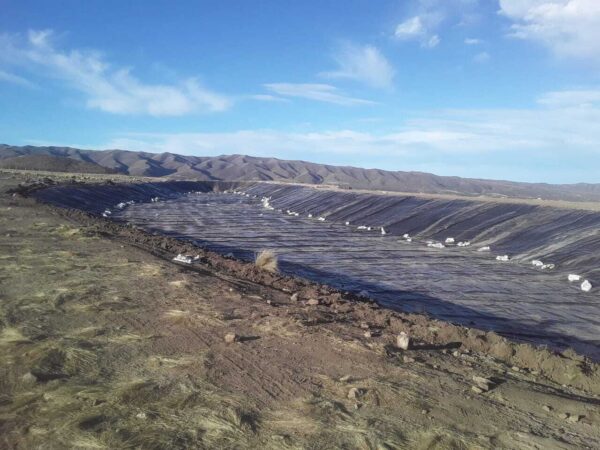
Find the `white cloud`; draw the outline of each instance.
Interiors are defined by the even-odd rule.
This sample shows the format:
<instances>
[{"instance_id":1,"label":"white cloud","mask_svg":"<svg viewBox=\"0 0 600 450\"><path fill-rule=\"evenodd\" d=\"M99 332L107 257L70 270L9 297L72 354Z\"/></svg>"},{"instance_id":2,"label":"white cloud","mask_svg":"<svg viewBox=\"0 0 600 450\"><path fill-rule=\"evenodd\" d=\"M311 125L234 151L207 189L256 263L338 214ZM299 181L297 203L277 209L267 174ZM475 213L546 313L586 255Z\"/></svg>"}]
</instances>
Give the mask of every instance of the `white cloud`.
<instances>
[{"instance_id":1,"label":"white cloud","mask_svg":"<svg viewBox=\"0 0 600 450\"><path fill-rule=\"evenodd\" d=\"M310 83L271 83L263 85L266 89L280 96L287 97L295 97L308 99L323 102L336 104L344 106L363 105L374 104L374 102L362 99L347 96L334 86L328 84Z\"/></svg>"},{"instance_id":2,"label":"white cloud","mask_svg":"<svg viewBox=\"0 0 600 450\"><path fill-rule=\"evenodd\" d=\"M517 172L522 180L558 182L594 181L598 171L590 161L596 161L600 155L600 126L600 90L586 91L569 91L548 93L539 99L539 106L525 109L452 110L428 112L416 115L386 132L378 133L347 129L304 132L292 132L272 130L244 130L228 133L130 134L115 137L105 148L121 148L159 152L166 151L199 155L214 155L236 153L292 159L305 159L342 164L355 160L362 165L377 166L388 169L437 171L451 175L515 179ZM580 98L588 99L581 106Z\"/></svg>"},{"instance_id":3,"label":"white cloud","mask_svg":"<svg viewBox=\"0 0 600 450\"><path fill-rule=\"evenodd\" d=\"M427 48L433 48L437 46L440 42L440 39L438 35L434 35L430 37L429 38L426 42L425 41L422 45Z\"/></svg>"},{"instance_id":4,"label":"white cloud","mask_svg":"<svg viewBox=\"0 0 600 450\"><path fill-rule=\"evenodd\" d=\"M254 94L256 95L251 95L247 97L251 99L259 101L268 102L288 102L288 100L281 97L276 96L268 94Z\"/></svg>"},{"instance_id":5,"label":"white cloud","mask_svg":"<svg viewBox=\"0 0 600 450\"><path fill-rule=\"evenodd\" d=\"M394 37L402 41L416 41L420 43L421 47L430 49L436 47L441 41L441 36L444 31L444 26L449 25L465 27L469 27L479 22L480 18L479 0L418 0L413 2L405 2L410 4L409 8L412 13L395 27ZM471 38L471 46L475 43Z\"/></svg>"},{"instance_id":6,"label":"white cloud","mask_svg":"<svg viewBox=\"0 0 600 450\"><path fill-rule=\"evenodd\" d=\"M5 64L19 67L37 76L46 76L61 80L71 89L79 91L85 95L87 107L117 114L146 114L156 116L175 116L198 112L216 112L228 109L231 104L231 99L207 89L194 77L173 85L144 83L134 76L128 68L114 68L97 52L86 50L76 50L64 51L55 48L52 42L53 33L49 30L44 31L30 31L26 39L13 35L0 35L0 60Z\"/></svg>"},{"instance_id":7,"label":"white cloud","mask_svg":"<svg viewBox=\"0 0 600 450\"><path fill-rule=\"evenodd\" d=\"M488 62L491 58L491 57L488 52L484 52L481 52L474 56L474 59L473 57L474 62L481 64Z\"/></svg>"},{"instance_id":8,"label":"white cloud","mask_svg":"<svg viewBox=\"0 0 600 450\"><path fill-rule=\"evenodd\" d=\"M36 85L28 80L24 78L14 74L0 70L0 81L8 82L14 84L18 85L23 87L32 88L36 87Z\"/></svg>"},{"instance_id":9,"label":"white cloud","mask_svg":"<svg viewBox=\"0 0 600 450\"><path fill-rule=\"evenodd\" d=\"M398 40L418 40L423 48L435 48L440 42L439 36L431 31L433 29L438 25L439 19L437 15L426 15L412 17L397 25L394 35Z\"/></svg>"},{"instance_id":10,"label":"white cloud","mask_svg":"<svg viewBox=\"0 0 600 450\"><path fill-rule=\"evenodd\" d=\"M482 40L481 40L477 38L466 38L463 42L467 45L478 45L482 44Z\"/></svg>"},{"instance_id":11,"label":"white cloud","mask_svg":"<svg viewBox=\"0 0 600 450\"><path fill-rule=\"evenodd\" d=\"M395 32L395 36L400 39L408 39L419 38L426 34L427 31L423 24L421 17L415 16L404 21L397 26Z\"/></svg>"},{"instance_id":12,"label":"white cloud","mask_svg":"<svg viewBox=\"0 0 600 450\"><path fill-rule=\"evenodd\" d=\"M576 90L555 91L546 93L537 100L539 104L555 108L585 108L600 107L600 89L578 89Z\"/></svg>"},{"instance_id":13,"label":"white cloud","mask_svg":"<svg viewBox=\"0 0 600 450\"><path fill-rule=\"evenodd\" d=\"M500 12L514 22L511 28L511 35L517 38L530 40L538 42L546 46L555 54L560 57L576 58L600 63L600 1L596 0L500 0Z\"/></svg>"},{"instance_id":14,"label":"white cloud","mask_svg":"<svg viewBox=\"0 0 600 450\"><path fill-rule=\"evenodd\" d=\"M391 88L394 76L394 71L391 65L381 52L375 47L367 45L361 46L347 44L340 49L334 58L339 65L339 69L335 71L321 73L323 76L331 78L346 78L362 82L372 87L379 88Z\"/></svg>"}]
</instances>

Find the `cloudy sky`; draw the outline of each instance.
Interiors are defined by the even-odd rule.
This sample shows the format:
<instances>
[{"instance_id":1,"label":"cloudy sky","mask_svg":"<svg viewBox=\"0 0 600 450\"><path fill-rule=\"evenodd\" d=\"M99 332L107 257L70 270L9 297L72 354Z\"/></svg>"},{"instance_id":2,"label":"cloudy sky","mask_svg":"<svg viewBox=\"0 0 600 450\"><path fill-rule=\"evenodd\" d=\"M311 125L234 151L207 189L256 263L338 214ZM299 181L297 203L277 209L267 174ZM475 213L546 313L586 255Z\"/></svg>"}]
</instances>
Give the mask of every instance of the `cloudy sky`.
<instances>
[{"instance_id":1,"label":"cloudy sky","mask_svg":"<svg viewBox=\"0 0 600 450\"><path fill-rule=\"evenodd\" d=\"M94 149L115 148L200 155L237 153L396 170L414 170L446 175L561 183L600 182L600 0L304 0L128 1L114 0L60 1L0 0L0 142L18 145L67 145Z\"/></svg>"}]
</instances>

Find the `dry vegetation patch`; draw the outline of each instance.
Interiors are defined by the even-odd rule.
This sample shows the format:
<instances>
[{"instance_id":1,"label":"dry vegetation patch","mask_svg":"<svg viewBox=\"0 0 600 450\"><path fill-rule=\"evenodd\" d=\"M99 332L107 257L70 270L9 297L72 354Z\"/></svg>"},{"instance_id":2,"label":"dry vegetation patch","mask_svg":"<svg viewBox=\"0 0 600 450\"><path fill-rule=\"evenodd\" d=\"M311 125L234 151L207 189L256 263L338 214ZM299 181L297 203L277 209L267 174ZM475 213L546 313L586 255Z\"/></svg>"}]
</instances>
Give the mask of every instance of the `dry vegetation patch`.
<instances>
[{"instance_id":1,"label":"dry vegetation patch","mask_svg":"<svg viewBox=\"0 0 600 450\"><path fill-rule=\"evenodd\" d=\"M256 254L255 262L256 266L261 269L271 272L277 272L278 268L278 262L277 255L273 251L269 250L263 250Z\"/></svg>"}]
</instances>

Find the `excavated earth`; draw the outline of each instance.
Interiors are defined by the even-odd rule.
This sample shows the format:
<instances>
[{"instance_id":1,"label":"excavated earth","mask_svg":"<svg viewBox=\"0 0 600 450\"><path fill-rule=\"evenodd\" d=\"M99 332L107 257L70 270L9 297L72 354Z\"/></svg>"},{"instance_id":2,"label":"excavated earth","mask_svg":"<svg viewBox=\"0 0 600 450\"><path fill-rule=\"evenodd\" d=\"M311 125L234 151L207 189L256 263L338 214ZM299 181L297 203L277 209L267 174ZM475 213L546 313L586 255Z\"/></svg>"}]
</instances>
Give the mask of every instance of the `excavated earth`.
<instances>
[{"instance_id":1,"label":"excavated earth","mask_svg":"<svg viewBox=\"0 0 600 450\"><path fill-rule=\"evenodd\" d=\"M243 208L248 218L259 205L238 194L181 195L190 190L210 192L241 187L232 185L187 185L166 183L131 185L69 183L49 188L53 180L17 186L23 179L15 175L0 176L0 336L0 448L201 448L492 449L567 449L600 447L600 372L598 365L570 350L559 353L505 339L497 334L437 320L426 315L397 312L348 292L292 275L266 272L251 264L198 247L175 232L171 235L99 216L108 205L114 210L115 199L145 201L160 195L164 199L140 208L184 206L186 201L215 203L211 211ZM178 252L199 256L192 265L174 263L172 259ZM409 335L412 343L406 351L393 346L401 331ZM313 269L282 257L284 271L305 267L307 277ZM62 207L40 205L32 197L51 202ZM279 213L270 219L291 226ZM223 338L235 332L237 342L227 343ZM134 212L133 204L120 213Z\"/></svg>"},{"instance_id":2,"label":"excavated earth","mask_svg":"<svg viewBox=\"0 0 600 450\"><path fill-rule=\"evenodd\" d=\"M454 323L495 331L504 336L561 350L571 348L596 360L600 360L600 290L582 291L579 283L568 283L567 274L574 273L600 287L600 213L581 209L543 207L538 205L423 198L413 196L365 194L272 184L235 185L224 183L173 182L135 185L59 187L40 191L36 197L53 204L99 214L108 208L114 220L131 224L146 230L191 241L202 247L249 261L260 249L271 249L279 255L282 272L374 298L380 305L407 312L423 312ZM451 245L439 249L427 247L426 242L432 240L444 243L448 237L472 243L468 248ZM556 267L544 270L532 266L531 261L537 259ZM122 209L114 208L117 203L131 200L137 203ZM269 197L273 210L262 208L262 197ZM499 262L495 257L509 254L510 262ZM359 225L372 227L371 231L357 230ZM482 246L490 246L491 252L478 252ZM411 235L412 243L401 238L406 233ZM163 200L149 203L153 196Z\"/></svg>"}]
</instances>

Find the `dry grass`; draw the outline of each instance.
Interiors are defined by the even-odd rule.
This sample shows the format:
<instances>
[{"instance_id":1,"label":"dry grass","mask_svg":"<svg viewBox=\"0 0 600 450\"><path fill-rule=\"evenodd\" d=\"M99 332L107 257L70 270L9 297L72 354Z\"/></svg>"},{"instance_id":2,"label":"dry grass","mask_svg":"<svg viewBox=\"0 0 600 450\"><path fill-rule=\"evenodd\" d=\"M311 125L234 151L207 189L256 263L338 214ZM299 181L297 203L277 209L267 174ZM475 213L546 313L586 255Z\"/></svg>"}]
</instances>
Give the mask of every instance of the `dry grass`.
<instances>
[{"instance_id":1,"label":"dry grass","mask_svg":"<svg viewBox=\"0 0 600 450\"><path fill-rule=\"evenodd\" d=\"M278 262L277 255L273 251L269 250L263 250L256 254L255 263L258 268L271 272L277 272L278 268Z\"/></svg>"}]
</instances>

